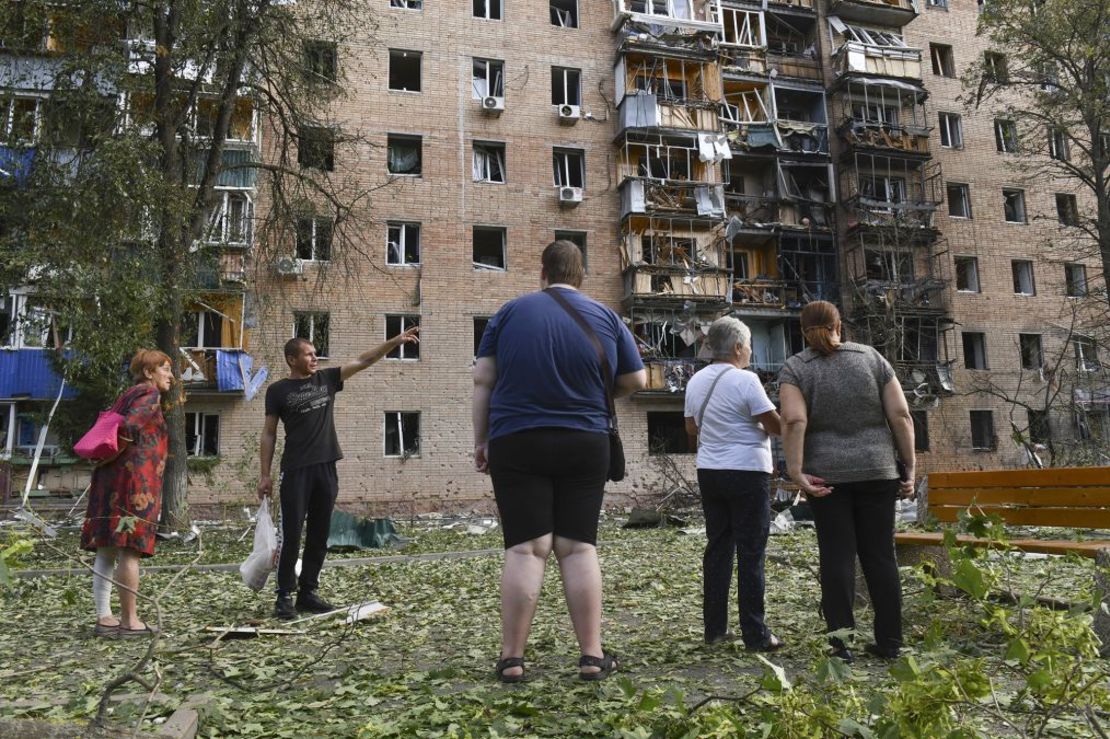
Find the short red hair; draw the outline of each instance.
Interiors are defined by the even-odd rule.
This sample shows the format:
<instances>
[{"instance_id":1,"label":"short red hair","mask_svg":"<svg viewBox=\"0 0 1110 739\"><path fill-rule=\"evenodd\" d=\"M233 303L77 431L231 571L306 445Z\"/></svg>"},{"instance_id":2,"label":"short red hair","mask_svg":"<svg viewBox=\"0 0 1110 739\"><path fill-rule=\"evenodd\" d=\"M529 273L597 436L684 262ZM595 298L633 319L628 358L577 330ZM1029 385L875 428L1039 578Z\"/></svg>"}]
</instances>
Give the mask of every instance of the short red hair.
<instances>
[{"instance_id":1,"label":"short red hair","mask_svg":"<svg viewBox=\"0 0 1110 739\"><path fill-rule=\"evenodd\" d=\"M129 370L133 380L137 383L146 380L146 372L151 371L164 364L168 363L172 365L170 357L161 351L150 349L139 349L133 357L131 361Z\"/></svg>"}]
</instances>

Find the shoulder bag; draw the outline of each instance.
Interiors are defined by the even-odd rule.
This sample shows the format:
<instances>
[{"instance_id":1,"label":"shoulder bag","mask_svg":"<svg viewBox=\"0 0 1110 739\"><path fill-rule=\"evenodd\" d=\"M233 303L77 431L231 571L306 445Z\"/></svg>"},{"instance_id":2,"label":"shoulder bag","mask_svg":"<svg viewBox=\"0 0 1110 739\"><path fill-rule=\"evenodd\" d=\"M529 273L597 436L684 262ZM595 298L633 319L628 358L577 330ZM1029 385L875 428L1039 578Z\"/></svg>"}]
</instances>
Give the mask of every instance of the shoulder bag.
<instances>
[{"instance_id":1,"label":"shoulder bag","mask_svg":"<svg viewBox=\"0 0 1110 739\"><path fill-rule=\"evenodd\" d=\"M556 290L548 288L543 291L553 298L576 322L592 343L599 357L603 385L605 392L609 416L609 440L610 456L607 480L618 482L624 479L626 472L625 458L622 441L619 435L618 424L612 390L613 378L607 356L599 338L594 330L579 312Z\"/></svg>"},{"instance_id":2,"label":"shoulder bag","mask_svg":"<svg viewBox=\"0 0 1110 739\"><path fill-rule=\"evenodd\" d=\"M125 419L123 413L125 402L130 400L131 388L122 394L109 410L100 412L96 421L74 446L74 453L81 458L96 462L104 462L115 458L120 454L126 443L121 444L120 430Z\"/></svg>"}]
</instances>

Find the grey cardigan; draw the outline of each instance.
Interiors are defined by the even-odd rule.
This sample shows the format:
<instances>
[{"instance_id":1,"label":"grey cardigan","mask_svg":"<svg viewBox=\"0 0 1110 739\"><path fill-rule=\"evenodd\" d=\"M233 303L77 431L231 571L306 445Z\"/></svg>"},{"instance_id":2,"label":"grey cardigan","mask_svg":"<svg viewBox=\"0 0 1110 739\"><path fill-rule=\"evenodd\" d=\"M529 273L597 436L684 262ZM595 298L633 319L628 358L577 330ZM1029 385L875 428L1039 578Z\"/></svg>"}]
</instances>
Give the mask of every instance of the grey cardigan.
<instances>
[{"instance_id":1,"label":"grey cardigan","mask_svg":"<svg viewBox=\"0 0 1110 739\"><path fill-rule=\"evenodd\" d=\"M803 472L823 478L830 483L845 483L872 480L890 480L898 478L893 440L883 408L882 389L896 375L890 363L871 346L845 342L831 356L824 356L809 348L787 359L779 377L780 383L797 386L805 399L808 417L804 445Z\"/></svg>"}]
</instances>

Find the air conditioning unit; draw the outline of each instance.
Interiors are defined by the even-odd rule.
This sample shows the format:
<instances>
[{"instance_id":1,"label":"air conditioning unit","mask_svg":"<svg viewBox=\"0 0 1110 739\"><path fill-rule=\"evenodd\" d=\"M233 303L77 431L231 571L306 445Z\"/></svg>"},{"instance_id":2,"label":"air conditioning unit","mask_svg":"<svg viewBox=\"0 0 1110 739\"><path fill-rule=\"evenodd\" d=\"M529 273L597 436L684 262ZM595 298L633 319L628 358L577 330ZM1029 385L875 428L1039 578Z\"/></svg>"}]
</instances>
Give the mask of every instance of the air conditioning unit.
<instances>
[{"instance_id":1,"label":"air conditioning unit","mask_svg":"<svg viewBox=\"0 0 1110 739\"><path fill-rule=\"evenodd\" d=\"M575 206L583 201L583 191L580 187L560 186L558 189L558 199L561 205L568 206Z\"/></svg>"},{"instance_id":2,"label":"air conditioning unit","mask_svg":"<svg viewBox=\"0 0 1110 739\"><path fill-rule=\"evenodd\" d=\"M499 116L505 108L505 101L503 97L495 96L487 96L482 98L480 106L483 111L492 115Z\"/></svg>"},{"instance_id":3,"label":"air conditioning unit","mask_svg":"<svg viewBox=\"0 0 1110 739\"><path fill-rule=\"evenodd\" d=\"M563 104L558 107L558 114L560 123L567 125L572 125L578 121L581 117L581 109L579 105Z\"/></svg>"},{"instance_id":4,"label":"air conditioning unit","mask_svg":"<svg viewBox=\"0 0 1110 739\"><path fill-rule=\"evenodd\" d=\"M278 259L275 263L275 270L279 275L286 276L293 276L302 275L304 271L304 265L303 260L297 259L293 257L286 256Z\"/></svg>"}]
</instances>

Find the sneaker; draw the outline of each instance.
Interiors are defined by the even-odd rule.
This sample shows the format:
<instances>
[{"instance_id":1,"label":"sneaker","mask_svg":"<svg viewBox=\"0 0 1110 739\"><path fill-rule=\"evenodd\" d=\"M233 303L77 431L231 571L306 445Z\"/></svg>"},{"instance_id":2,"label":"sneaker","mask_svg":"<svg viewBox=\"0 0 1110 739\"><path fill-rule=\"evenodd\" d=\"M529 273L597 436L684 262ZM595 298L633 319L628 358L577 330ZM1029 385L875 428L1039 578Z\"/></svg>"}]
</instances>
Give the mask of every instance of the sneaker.
<instances>
[{"instance_id":1,"label":"sneaker","mask_svg":"<svg viewBox=\"0 0 1110 739\"><path fill-rule=\"evenodd\" d=\"M282 620L291 620L296 618L297 612L291 595L283 593L279 593L275 602L274 613L275 617Z\"/></svg>"},{"instance_id":2,"label":"sneaker","mask_svg":"<svg viewBox=\"0 0 1110 739\"><path fill-rule=\"evenodd\" d=\"M336 607L319 597L315 590L299 591L296 601L296 610L314 613L324 613L336 610Z\"/></svg>"}]
</instances>

